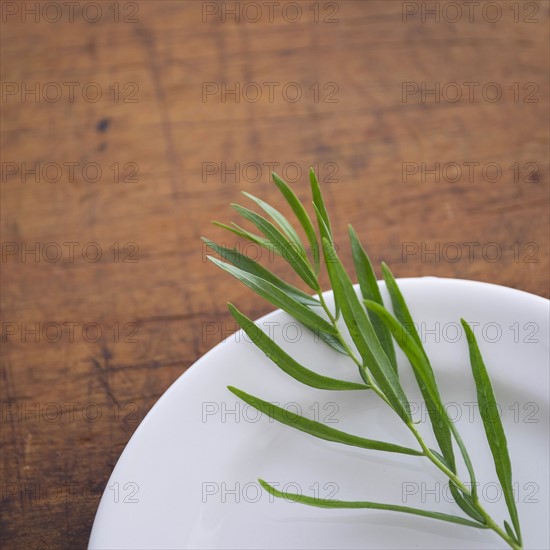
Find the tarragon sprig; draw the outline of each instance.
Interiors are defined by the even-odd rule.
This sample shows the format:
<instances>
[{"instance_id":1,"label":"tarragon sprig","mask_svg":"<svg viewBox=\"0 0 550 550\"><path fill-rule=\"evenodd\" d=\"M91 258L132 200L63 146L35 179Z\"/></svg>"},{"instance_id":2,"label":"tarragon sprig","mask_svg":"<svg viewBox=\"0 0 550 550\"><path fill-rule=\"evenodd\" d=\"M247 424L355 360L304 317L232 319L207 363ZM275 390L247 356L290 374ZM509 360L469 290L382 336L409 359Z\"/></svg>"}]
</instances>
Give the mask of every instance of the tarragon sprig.
<instances>
[{"instance_id":1,"label":"tarragon sprig","mask_svg":"<svg viewBox=\"0 0 550 550\"><path fill-rule=\"evenodd\" d=\"M208 247L223 259L207 258L245 284L255 292L299 321L337 351L348 356L358 369L362 382L347 381L321 375L297 362L236 307L229 303L230 313L257 347L283 371L298 381L314 388L338 391L372 390L399 416L418 444L418 449L352 435L283 409L234 387L228 388L232 393L257 410L286 425L318 438L366 449L424 457L447 476L450 490L457 505L467 517L405 506L367 501L347 501L316 498L279 491L261 479L260 485L273 496L323 508L359 508L383 510L411 514L496 532L512 549L521 549L523 544L513 490L510 457L492 386L473 332L467 322L461 319L468 341L471 368L476 386L479 408L498 478L501 485L511 520L500 526L492 519L479 501L473 464L460 434L446 412L433 370L398 284L387 266L382 263L382 273L391 299L393 314L384 304L371 262L354 229L349 225L349 235L354 265L359 284L360 297L335 250L331 224L316 175L310 169L310 182L317 225L317 231L305 208L289 185L274 173L273 180L289 205L307 238L308 250L293 225L281 212L255 196L245 193L270 219L241 205L232 205L238 214L256 227L260 234L253 233L236 224L213 223L282 257L315 294L311 295L283 280L263 266L234 249L229 249L203 238ZM399 379L394 340L410 362L415 378L428 409L432 428L439 450L429 448L418 431L412 417L408 399ZM335 312L325 303L319 280L320 268L324 262L334 294ZM470 478L467 484L457 474L455 450L459 451ZM341 315L354 346L344 338L338 321Z\"/></svg>"}]
</instances>

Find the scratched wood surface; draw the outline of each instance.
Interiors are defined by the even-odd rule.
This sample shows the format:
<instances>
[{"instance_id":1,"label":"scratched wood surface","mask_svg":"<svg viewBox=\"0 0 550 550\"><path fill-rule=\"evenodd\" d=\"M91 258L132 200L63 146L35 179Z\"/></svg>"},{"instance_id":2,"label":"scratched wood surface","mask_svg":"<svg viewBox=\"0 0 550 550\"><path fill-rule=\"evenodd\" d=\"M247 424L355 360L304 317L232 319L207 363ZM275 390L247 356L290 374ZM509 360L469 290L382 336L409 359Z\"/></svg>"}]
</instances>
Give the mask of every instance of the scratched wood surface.
<instances>
[{"instance_id":1,"label":"scratched wood surface","mask_svg":"<svg viewBox=\"0 0 550 550\"><path fill-rule=\"evenodd\" d=\"M119 455L142 418L173 381L234 328L224 304L230 299L254 318L272 309L205 261L200 235L231 242L210 220L235 220L229 206L244 189L283 206L268 178L270 165L296 183L298 196L307 198L306 168L317 165L344 260L351 259L345 244L347 223L352 223L367 243L373 260L389 262L398 277L430 275L488 281L548 297L548 2L495 2L502 12L464 12L457 22L453 10L433 16L422 12L420 2L281 2L272 13L241 2L240 22L214 2L152 1L135 3L100 2L101 13L80 3L73 12L24 13L19 2L2 3L2 223L2 548L85 548L99 498Z\"/></svg>"}]
</instances>

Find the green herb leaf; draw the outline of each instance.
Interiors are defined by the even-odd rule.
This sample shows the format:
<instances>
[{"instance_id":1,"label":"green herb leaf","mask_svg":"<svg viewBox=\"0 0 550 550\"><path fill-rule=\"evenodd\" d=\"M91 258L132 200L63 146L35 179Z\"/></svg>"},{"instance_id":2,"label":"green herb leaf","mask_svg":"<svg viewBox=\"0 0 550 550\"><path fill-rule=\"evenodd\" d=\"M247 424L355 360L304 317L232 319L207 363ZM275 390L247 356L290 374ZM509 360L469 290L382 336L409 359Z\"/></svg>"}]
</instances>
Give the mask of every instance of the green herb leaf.
<instances>
[{"instance_id":1,"label":"green herb leaf","mask_svg":"<svg viewBox=\"0 0 550 550\"><path fill-rule=\"evenodd\" d=\"M253 242L266 249L274 251L274 247L270 243L268 240L258 235L252 233L241 227L233 222L229 225L217 221L213 221L212 224L216 226L220 227L237 235L241 237L249 240Z\"/></svg>"},{"instance_id":2,"label":"green herb leaf","mask_svg":"<svg viewBox=\"0 0 550 550\"><path fill-rule=\"evenodd\" d=\"M371 300L378 303L383 306L384 305L378 284L371 262L358 237L353 227L349 224L349 235L351 243L354 265L363 298ZM380 343L397 375L398 372L395 351L391 334L384 324L378 317L376 313L369 311L369 317Z\"/></svg>"},{"instance_id":3,"label":"green herb leaf","mask_svg":"<svg viewBox=\"0 0 550 550\"><path fill-rule=\"evenodd\" d=\"M233 387L228 387L237 397L279 422L319 438L356 447L426 457L448 477L450 490L458 507L472 519L409 507L365 501L350 502L307 497L278 491L260 479L261 486L276 496L315 506L330 508L369 508L407 513L494 531L515 550L522 549L520 528L512 487L512 475L506 440L489 378L471 328L462 320L469 341L470 357L482 418L498 476L506 499L513 527L505 521L503 530L487 514L477 497L475 475L469 454L457 429L445 410L433 370L405 300L389 268L383 262L382 269L396 318L385 308L372 265L353 228L348 227L354 262L364 303L360 300L345 269L336 253L328 214L315 173L311 169L309 177L324 258L334 294L336 315L329 311L319 285L320 251L317 233L306 210L290 187L273 172L273 179L293 211L306 235L313 254L313 265L296 229L280 212L259 198L245 192L273 221L239 205L234 205L238 212L257 227L263 235L255 235L233 222L229 225L213 223L284 257L297 273L319 296L318 300L282 280L264 267L233 249L228 249L204 239L208 245L230 263L207 257L214 263L238 279L258 294L302 323L335 349L349 356L358 367L365 385L320 375L297 362L247 317L229 303L231 313L256 345L283 371L302 383L322 390L346 390L371 389L399 415L420 445L420 450L355 436L280 408ZM429 449L415 426L407 399L399 381L393 338L408 358L429 412L433 430L441 451ZM457 476L453 437L458 446L470 475L471 489ZM337 323L340 313L355 346L348 345ZM320 315L312 311L319 306L324 310Z\"/></svg>"},{"instance_id":4,"label":"green herb leaf","mask_svg":"<svg viewBox=\"0 0 550 550\"><path fill-rule=\"evenodd\" d=\"M332 238L330 234L330 230L326 224L325 220L323 216L314 202L313 207L315 211L319 229L321 236L322 241L326 239L328 241L333 244ZM334 294L335 310L335 319L338 320L340 316L341 312L340 303L336 298L336 294ZM325 265L327 264L325 251L324 253L325 259ZM327 270L328 272L328 265Z\"/></svg>"},{"instance_id":5,"label":"green herb leaf","mask_svg":"<svg viewBox=\"0 0 550 550\"><path fill-rule=\"evenodd\" d=\"M434 449L430 449L430 450L446 467L450 469L450 465L449 465L444 457L438 451Z\"/></svg>"},{"instance_id":6,"label":"green herb leaf","mask_svg":"<svg viewBox=\"0 0 550 550\"><path fill-rule=\"evenodd\" d=\"M312 167L309 172L311 189L313 198L313 203L315 207L319 221L320 221L319 226L321 236L328 240L332 240L332 231L329 218L316 175Z\"/></svg>"},{"instance_id":7,"label":"green herb leaf","mask_svg":"<svg viewBox=\"0 0 550 550\"><path fill-rule=\"evenodd\" d=\"M441 399L434 374L422 348L418 346L413 336L409 333L408 329L390 314L385 308L374 302L366 300L365 304L368 308L377 312L392 334L394 338L407 357L413 369L418 375L417 380L422 394L428 397L436 415L438 423L433 425L434 431L440 428L439 422L443 421L454 436L461 451L470 476L472 487L472 495L475 496L476 478L469 455L455 425L449 418Z\"/></svg>"},{"instance_id":8,"label":"green herb leaf","mask_svg":"<svg viewBox=\"0 0 550 550\"><path fill-rule=\"evenodd\" d=\"M407 329L408 333L412 336L426 358L427 359L421 340L407 305L394 277L388 266L382 261L382 271L384 280L392 302L392 306L396 317L400 322Z\"/></svg>"},{"instance_id":9,"label":"green herb leaf","mask_svg":"<svg viewBox=\"0 0 550 550\"><path fill-rule=\"evenodd\" d=\"M243 194L252 200L266 212L280 227L289 240L296 244L296 249L299 250L306 258L306 252L302 242L299 236L290 222L285 217L283 214L269 204L257 197L249 193L243 191Z\"/></svg>"},{"instance_id":10,"label":"green herb leaf","mask_svg":"<svg viewBox=\"0 0 550 550\"><path fill-rule=\"evenodd\" d=\"M382 263L383 276L392 301L392 305L396 318L412 337L416 343L425 361L426 370L430 373L431 378L435 380L432 367L425 351L420 337L416 329L414 322L404 298L392 273L386 264ZM432 425L433 431L439 446L445 458L449 468L456 473L456 466L450 429L448 425L437 411L435 406L428 392L424 389L417 372L414 368L412 369L425 402ZM380 303L376 300L373 301Z\"/></svg>"},{"instance_id":11,"label":"green herb leaf","mask_svg":"<svg viewBox=\"0 0 550 550\"><path fill-rule=\"evenodd\" d=\"M389 452L418 456L423 456L422 452L410 448L375 440L368 439L346 433L279 407L260 399L234 387L228 385L228 389L235 395L251 406L270 417L281 423L324 440L361 448Z\"/></svg>"},{"instance_id":12,"label":"green herb leaf","mask_svg":"<svg viewBox=\"0 0 550 550\"><path fill-rule=\"evenodd\" d=\"M320 269L320 256L319 245L313 224L306 210L293 191L284 180L279 177L274 171L272 174L273 180L291 208L307 236L313 255L316 275L318 274Z\"/></svg>"},{"instance_id":13,"label":"green herb leaf","mask_svg":"<svg viewBox=\"0 0 550 550\"><path fill-rule=\"evenodd\" d=\"M223 269L245 284L260 296L267 300L271 303L280 308L318 334L327 333L327 334L336 335L336 330L331 324L321 317L313 312L304 305L292 298L273 284L261 278L236 267L221 261L211 256L207 256L209 260Z\"/></svg>"},{"instance_id":14,"label":"green herb leaf","mask_svg":"<svg viewBox=\"0 0 550 550\"><path fill-rule=\"evenodd\" d=\"M302 383L315 388L329 390L364 390L369 389L368 385L335 379L321 375L304 367L296 361L290 356L267 335L250 319L236 308L236 307L229 303L228 306L231 313L243 330L250 338L257 347L283 371Z\"/></svg>"},{"instance_id":15,"label":"green herb leaf","mask_svg":"<svg viewBox=\"0 0 550 550\"><path fill-rule=\"evenodd\" d=\"M516 535L509 523L505 520L503 521L506 532L516 543L521 544L518 540Z\"/></svg>"},{"instance_id":16,"label":"green herb leaf","mask_svg":"<svg viewBox=\"0 0 550 550\"><path fill-rule=\"evenodd\" d=\"M395 372L388 359L378 339L365 309L358 298L352 283L337 255L333 245L327 239L323 239L323 249L327 268L336 300L340 306L343 318L366 368L371 372L375 380L393 408L400 415L402 419L411 420L409 404Z\"/></svg>"},{"instance_id":17,"label":"green herb leaf","mask_svg":"<svg viewBox=\"0 0 550 550\"><path fill-rule=\"evenodd\" d=\"M321 307L319 300L311 296L290 284L285 282L260 264L237 251L217 244L206 238L202 237L202 240L214 251L220 255L222 259L231 263L237 267L245 271L270 282L296 300L301 303L313 307Z\"/></svg>"},{"instance_id":18,"label":"green herb leaf","mask_svg":"<svg viewBox=\"0 0 550 550\"><path fill-rule=\"evenodd\" d=\"M449 481L449 487L452 495L455 501L460 508L468 515L480 523L485 524L486 522L482 515L476 510L475 505L470 496L466 495L451 481Z\"/></svg>"},{"instance_id":19,"label":"green herb leaf","mask_svg":"<svg viewBox=\"0 0 550 550\"><path fill-rule=\"evenodd\" d=\"M315 274L309 263L296 248L296 244L290 241L270 222L258 214L246 208L236 204L232 205L239 214L252 223L263 233L279 255L284 258L299 276L314 290L320 291L320 287Z\"/></svg>"},{"instance_id":20,"label":"green herb leaf","mask_svg":"<svg viewBox=\"0 0 550 550\"><path fill-rule=\"evenodd\" d=\"M321 307L319 301L291 285L283 281L257 263L234 250L225 248L206 239L203 239L210 247L238 268L270 283L276 287L286 295L300 304L308 306ZM309 328L322 340L336 351L347 356L347 353L336 335L336 330L329 324L331 331L327 332L324 319L317 316L316 324L308 324L308 320L301 321ZM276 305L280 304L266 298L262 293L260 295ZM324 323L318 323L319 318ZM249 283L244 282L251 288ZM212 261L215 259L209 257Z\"/></svg>"},{"instance_id":21,"label":"green herb leaf","mask_svg":"<svg viewBox=\"0 0 550 550\"><path fill-rule=\"evenodd\" d=\"M521 543L521 534L517 510L514 496L511 465L507 443L492 385L483 360L473 331L465 320L461 318L461 322L466 334L469 347L471 367L476 386L479 408L486 435L493 458L497 475L502 488L510 516L516 535L516 539Z\"/></svg>"},{"instance_id":22,"label":"green herb leaf","mask_svg":"<svg viewBox=\"0 0 550 550\"><path fill-rule=\"evenodd\" d=\"M423 353L414 340L412 336L404 326L387 311L384 307L377 303L370 300L365 300L364 302L367 308L377 313L386 326L390 331L400 347L406 355L414 369L418 374L422 385L421 390L429 392L428 395L438 408L443 408L433 373L428 366Z\"/></svg>"},{"instance_id":23,"label":"green herb leaf","mask_svg":"<svg viewBox=\"0 0 550 550\"><path fill-rule=\"evenodd\" d=\"M276 497L295 502L316 507L336 509L372 509L398 512L415 515L482 529L487 529L485 525L457 516L415 508L411 507L373 502L369 501L345 501L329 499L324 499L280 491L275 488L260 478L259 481L260 485L270 494Z\"/></svg>"}]
</instances>

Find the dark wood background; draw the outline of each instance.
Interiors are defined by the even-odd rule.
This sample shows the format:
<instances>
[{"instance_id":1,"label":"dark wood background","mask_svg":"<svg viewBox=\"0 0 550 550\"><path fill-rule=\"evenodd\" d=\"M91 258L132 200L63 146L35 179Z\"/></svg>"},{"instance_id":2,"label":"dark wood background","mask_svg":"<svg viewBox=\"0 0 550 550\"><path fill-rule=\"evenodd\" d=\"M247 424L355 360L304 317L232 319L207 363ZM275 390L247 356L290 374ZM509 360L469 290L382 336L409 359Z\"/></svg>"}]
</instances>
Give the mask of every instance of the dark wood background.
<instances>
[{"instance_id":1,"label":"dark wood background","mask_svg":"<svg viewBox=\"0 0 550 550\"><path fill-rule=\"evenodd\" d=\"M200 235L231 242L210 220L235 220L229 205L245 189L282 207L283 203L269 180L269 164L293 180L300 198L308 198L307 167L317 163L344 260L351 259L345 243L347 223L352 223L368 245L373 261L386 260L400 277L430 275L488 281L548 297L548 2L493 2L502 12L477 9L470 23L464 3L460 21L451 7L436 21L415 2L388 1L299 2L302 13L282 1L272 14L249 7L239 23L216 2L182 1L100 2L101 11L79 4L71 16L65 7L59 19L55 6L37 15L22 12L22 2L2 2L2 379L2 548L85 548L99 499L114 464L139 422L168 386L203 354L235 329L224 303L230 299L254 318L273 309L205 261ZM411 92L423 87L439 85L440 97ZM429 171L422 182L422 162L428 170L440 163L440 182ZM239 99L215 89L234 89L240 85ZM459 164L463 174L458 179L449 162ZM420 172L403 178L404 162L408 170Z\"/></svg>"}]
</instances>

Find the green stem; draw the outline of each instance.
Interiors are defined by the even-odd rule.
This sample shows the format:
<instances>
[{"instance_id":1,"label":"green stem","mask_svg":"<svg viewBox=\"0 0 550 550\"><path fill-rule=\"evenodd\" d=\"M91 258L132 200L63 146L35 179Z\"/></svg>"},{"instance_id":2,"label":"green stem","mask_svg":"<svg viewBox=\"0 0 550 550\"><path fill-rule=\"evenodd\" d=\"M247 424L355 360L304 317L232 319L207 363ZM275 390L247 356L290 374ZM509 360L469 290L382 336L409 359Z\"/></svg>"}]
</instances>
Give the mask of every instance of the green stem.
<instances>
[{"instance_id":1,"label":"green stem","mask_svg":"<svg viewBox=\"0 0 550 550\"><path fill-rule=\"evenodd\" d=\"M474 504L479 513L483 516L487 524L487 526L500 536L504 540L508 543L513 550L522 550L523 546L513 539L492 519L479 502L476 497Z\"/></svg>"},{"instance_id":2,"label":"green stem","mask_svg":"<svg viewBox=\"0 0 550 550\"><path fill-rule=\"evenodd\" d=\"M426 457L451 480L464 492L469 493L469 489L464 484L453 471L448 468L426 445L422 437L412 422L406 422L407 426L414 436L420 445Z\"/></svg>"},{"instance_id":3,"label":"green stem","mask_svg":"<svg viewBox=\"0 0 550 550\"><path fill-rule=\"evenodd\" d=\"M337 323L336 319L330 310L324 299L322 292L319 292L318 295L320 299L321 306L322 306L330 321L337 332L336 336L338 340L348 355L361 370L362 368L362 363L358 359L345 341L341 333Z\"/></svg>"},{"instance_id":4,"label":"green stem","mask_svg":"<svg viewBox=\"0 0 550 550\"><path fill-rule=\"evenodd\" d=\"M361 361L355 355L345 340L340 330L336 319L327 305L321 292L318 293L323 308L329 319L336 331L336 337L346 352L346 353L353 361L357 366L364 381L370 389L372 389L393 409L390 403L375 383L370 374Z\"/></svg>"},{"instance_id":5,"label":"green stem","mask_svg":"<svg viewBox=\"0 0 550 550\"><path fill-rule=\"evenodd\" d=\"M484 519L487 527L492 530L498 535L514 550L522 550L522 546L513 539L494 521L483 507L479 501L475 489L475 478L473 481L472 490L468 489L459 477L442 462L427 446L422 437L412 422L408 421L406 425L412 433L422 449L425 456L441 471L466 495L470 497L476 509ZM375 383L368 370L364 366L362 362L358 359L342 336L335 317L330 310L325 301L321 291L318 295L321 304L331 323L337 331L336 335L340 343L348 355L358 367L365 381L380 398L393 409L385 395ZM456 438L459 434L453 430ZM463 447L462 441L460 440L461 447Z\"/></svg>"},{"instance_id":6,"label":"green stem","mask_svg":"<svg viewBox=\"0 0 550 550\"><path fill-rule=\"evenodd\" d=\"M434 455L426 445L422 437L416 429L412 422L405 423L417 440L424 452L424 455L456 485L462 492L472 498L472 501L477 511L481 514L485 521L488 528L492 530L508 543L513 550L520 550L523 548L514 540L494 521L483 507L476 496L473 496L471 490L467 488L454 472L453 472Z\"/></svg>"}]
</instances>

